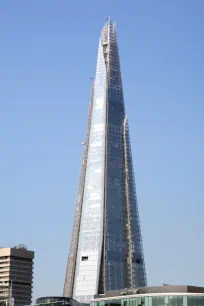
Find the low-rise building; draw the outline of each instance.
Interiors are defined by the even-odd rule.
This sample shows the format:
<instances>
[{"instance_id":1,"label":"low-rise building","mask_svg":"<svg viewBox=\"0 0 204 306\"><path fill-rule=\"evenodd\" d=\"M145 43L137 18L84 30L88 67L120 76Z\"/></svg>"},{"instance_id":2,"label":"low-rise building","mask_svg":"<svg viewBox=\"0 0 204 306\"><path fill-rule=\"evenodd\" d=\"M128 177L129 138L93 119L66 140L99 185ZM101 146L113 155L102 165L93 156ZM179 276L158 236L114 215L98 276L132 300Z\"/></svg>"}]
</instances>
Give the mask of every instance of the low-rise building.
<instances>
[{"instance_id":1,"label":"low-rise building","mask_svg":"<svg viewBox=\"0 0 204 306\"><path fill-rule=\"evenodd\" d=\"M49 296L45 297L41 297L36 300L36 304L33 306L87 306L87 304L84 304L80 303L73 299L68 297L56 296Z\"/></svg>"},{"instance_id":2,"label":"low-rise building","mask_svg":"<svg viewBox=\"0 0 204 306\"><path fill-rule=\"evenodd\" d=\"M204 287L188 286L181 286L161 285L163 286L151 287L147 287L132 289L126 289L122 290L110 291L105 294L95 296L95 299L91 301L90 306L204 306Z\"/></svg>"}]
</instances>

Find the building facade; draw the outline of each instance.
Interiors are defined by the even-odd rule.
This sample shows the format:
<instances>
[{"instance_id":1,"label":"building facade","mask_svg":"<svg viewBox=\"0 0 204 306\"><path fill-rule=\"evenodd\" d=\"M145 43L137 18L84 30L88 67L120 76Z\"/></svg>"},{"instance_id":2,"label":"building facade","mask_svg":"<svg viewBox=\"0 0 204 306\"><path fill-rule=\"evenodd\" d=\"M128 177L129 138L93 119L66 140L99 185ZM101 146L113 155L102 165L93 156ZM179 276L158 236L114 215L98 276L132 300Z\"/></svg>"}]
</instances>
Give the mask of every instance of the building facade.
<instances>
[{"instance_id":1,"label":"building facade","mask_svg":"<svg viewBox=\"0 0 204 306\"><path fill-rule=\"evenodd\" d=\"M163 285L165 286L149 287L128 290L114 291L107 292L107 294L95 297L95 299L91 301L90 306L204 306L204 287L186 286L175 286Z\"/></svg>"},{"instance_id":2,"label":"building facade","mask_svg":"<svg viewBox=\"0 0 204 306\"><path fill-rule=\"evenodd\" d=\"M6 286L0 286L0 306L9 306L13 305L13 300L10 294L10 288Z\"/></svg>"},{"instance_id":3,"label":"building facade","mask_svg":"<svg viewBox=\"0 0 204 306\"><path fill-rule=\"evenodd\" d=\"M116 27L109 18L102 31L99 41L96 75L93 83L86 136L83 143L84 149L76 205L71 244L68 260L64 288L64 296L69 296L81 302L89 302L95 294L122 288L128 288L146 285L146 276L143 252L141 233L132 159L129 133L128 120L125 110L117 38Z\"/></svg>"},{"instance_id":4,"label":"building facade","mask_svg":"<svg viewBox=\"0 0 204 306\"><path fill-rule=\"evenodd\" d=\"M30 305L32 300L32 293L33 271L33 266L34 252L28 250L23 246L19 246L12 248L0 248L0 287L5 288L5 292L9 292L9 300L13 302L15 306Z\"/></svg>"},{"instance_id":5,"label":"building facade","mask_svg":"<svg viewBox=\"0 0 204 306\"><path fill-rule=\"evenodd\" d=\"M36 302L35 306L87 306L86 304L82 304L73 299L68 297L56 296L47 296L45 297L41 297L36 300Z\"/></svg>"}]
</instances>

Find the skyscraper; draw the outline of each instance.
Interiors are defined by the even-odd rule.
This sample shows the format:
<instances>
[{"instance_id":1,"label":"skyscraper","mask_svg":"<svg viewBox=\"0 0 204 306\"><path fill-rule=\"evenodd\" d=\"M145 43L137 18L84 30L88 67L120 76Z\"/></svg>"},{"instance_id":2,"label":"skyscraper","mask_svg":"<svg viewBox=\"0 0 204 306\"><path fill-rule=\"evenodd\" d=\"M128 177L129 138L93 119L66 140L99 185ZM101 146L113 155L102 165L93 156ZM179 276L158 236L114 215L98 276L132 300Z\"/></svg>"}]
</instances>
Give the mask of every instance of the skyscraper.
<instances>
[{"instance_id":1,"label":"skyscraper","mask_svg":"<svg viewBox=\"0 0 204 306\"><path fill-rule=\"evenodd\" d=\"M64 294L82 302L89 302L95 294L101 294L109 290L146 286L146 275L136 193L129 135L128 120L125 111L120 66L116 29L109 18L102 31L99 41L96 75L93 83L86 136L83 143L84 147L73 228L70 251L68 259L64 289Z\"/></svg>"}]
</instances>

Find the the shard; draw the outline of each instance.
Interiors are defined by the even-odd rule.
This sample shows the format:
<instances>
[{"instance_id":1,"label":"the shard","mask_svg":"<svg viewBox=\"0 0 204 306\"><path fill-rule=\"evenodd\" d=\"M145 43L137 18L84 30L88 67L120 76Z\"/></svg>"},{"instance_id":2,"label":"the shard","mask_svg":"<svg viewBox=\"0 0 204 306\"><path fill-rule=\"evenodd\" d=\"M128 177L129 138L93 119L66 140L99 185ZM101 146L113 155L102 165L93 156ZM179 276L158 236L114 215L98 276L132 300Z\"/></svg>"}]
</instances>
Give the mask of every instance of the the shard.
<instances>
[{"instance_id":1,"label":"the shard","mask_svg":"<svg viewBox=\"0 0 204 306\"><path fill-rule=\"evenodd\" d=\"M102 31L99 41L96 75L93 83L86 136L83 144L84 148L76 205L72 236L64 286L64 296L72 297L81 302L87 303L97 294L102 294L107 291L116 289L141 287L146 285L146 275L136 192L129 134L128 120L125 110L117 39L116 26L108 19Z\"/></svg>"}]
</instances>

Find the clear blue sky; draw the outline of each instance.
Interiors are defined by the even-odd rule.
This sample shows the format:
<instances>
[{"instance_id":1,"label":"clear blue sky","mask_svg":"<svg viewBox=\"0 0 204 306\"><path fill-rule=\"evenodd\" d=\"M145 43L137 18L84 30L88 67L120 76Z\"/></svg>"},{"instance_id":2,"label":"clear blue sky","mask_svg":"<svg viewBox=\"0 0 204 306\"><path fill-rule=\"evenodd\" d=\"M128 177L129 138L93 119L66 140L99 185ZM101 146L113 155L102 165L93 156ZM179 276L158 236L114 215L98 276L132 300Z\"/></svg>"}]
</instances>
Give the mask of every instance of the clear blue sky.
<instances>
[{"instance_id":1,"label":"clear blue sky","mask_svg":"<svg viewBox=\"0 0 204 306\"><path fill-rule=\"evenodd\" d=\"M83 140L86 126L91 82L89 78L95 74L95 70L98 40L106 16L110 15L117 23L126 108L129 118L131 136L146 263L149 286L163 283L204 285L204 268L203 264L204 252L203 238L204 228L204 162L204 41L203 37L204 23L204 0L198 0L141 0L105 0L101 1L91 0L68 0L18 1L0 1L0 183L1 223L0 246L10 246L21 243L36 251L34 296L61 294L63 286L78 180Z\"/></svg>"}]
</instances>

